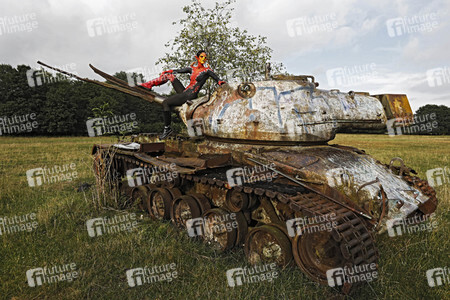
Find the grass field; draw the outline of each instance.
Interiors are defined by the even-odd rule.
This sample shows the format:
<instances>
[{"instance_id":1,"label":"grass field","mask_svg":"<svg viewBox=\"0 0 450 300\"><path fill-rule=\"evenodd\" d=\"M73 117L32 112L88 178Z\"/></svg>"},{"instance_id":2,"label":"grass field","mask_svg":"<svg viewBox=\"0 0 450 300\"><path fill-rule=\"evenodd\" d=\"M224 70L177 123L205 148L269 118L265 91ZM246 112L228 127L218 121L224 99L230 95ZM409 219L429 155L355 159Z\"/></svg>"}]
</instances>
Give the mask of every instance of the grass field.
<instances>
[{"instance_id":1,"label":"grass field","mask_svg":"<svg viewBox=\"0 0 450 300\"><path fill-rule=\"evenodd\" d=\"M138 227L133 231L108 234L92 238L87 234L85 221L96 217L113 216L120 213L114 209L96 209L93 204L95 197L94 189L85 192L76 192L81 183L95 184L90 153L93 143L114 141L109 137L96 138L74 137L50 138L24 138L0 137L0 217L11 217L35 213L38 226L33 230L0 235L0 299L325 299L334 297L337 293L331 288L314 283L295 267L280 270L279 275L274 281L248 284L233 288L228 287L225 274L228 269L247 266L243 250L219 254L200 242L189 239L186 234L175 229L172 225L151 220L145 214L136 211ZM450 192L448 183L436 188L439 201L436 217L438 227L431 232L424 232L392 238L385 233L377 237L380 254L378 280L356 288L348 298L353 299L450 299L450 284L429 288L425 274L428 269L449 266L449 206ZM360 148L384 163L388 163L392 157L400 157L424 179L427 169L449 167L450 137L414 136L356 135L342 134L331 142ZM39 267L61 265L75 263L79 277L71 282L64 281L33 287L28 287L26 274L27 270ZM32 187L27 186L26 170L45 166L49 167L75 163L78 176L75 180ZM165 281L129 288L126 277L126 270L146 266L159 266L176 263L177 278L170 282Z\"/></svg>"}]
</instances>

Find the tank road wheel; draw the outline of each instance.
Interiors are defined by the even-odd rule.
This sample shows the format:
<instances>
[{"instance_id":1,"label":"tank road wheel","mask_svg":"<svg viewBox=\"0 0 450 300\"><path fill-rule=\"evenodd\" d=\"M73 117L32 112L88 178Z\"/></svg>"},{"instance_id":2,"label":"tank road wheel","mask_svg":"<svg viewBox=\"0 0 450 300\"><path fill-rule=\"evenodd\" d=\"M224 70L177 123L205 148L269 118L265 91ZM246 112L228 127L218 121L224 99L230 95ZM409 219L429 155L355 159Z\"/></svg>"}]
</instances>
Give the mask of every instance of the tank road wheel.
<instances>
[{"instance_id":1,"label":"tank road wheel","mask_svg":"<svg viewBox=\"0 0 450 300\"><path fill-rule=\"evenodd\" d=\"M145 186L139 186L133 188L131 193L132 203L133 206L138 208L138 209L143 211L147 211L146 202L147 202L148 194L148 188Z\"/></svg>"},{"instance_id":2,"label":"tank road wheel","mask_svg":"<svg viewBox=\"0 0 450 300\"><path fill-rule=\"evenodd\" d=\"M221 208L214 208L207 211L203 214L204 224L203 236L206 243L212 244L214 248L221 251L225 251L230 249L234 247L237 239L237 229L232 226L234 221L230 217L230 212L227 211Z\"/></svg>"},{"instance_id":3,"label":"tank road wheel","mask_svg":"<svg viewBox=\"0 0 450 300\"><path fill-rule=\"evenodd\" d=\"M173 198L171 193L165 188L156 188L149 193L147 203L149 212L151 212L151 215L157 219L170 219L170 212L172 205Z\"/></svg>"},{"instance_id":4,"label":"tank road wheel","mask_svg":"<svg viewBox=\"0 0 450 300\"><path fill-rule=\"evenodd\" d=\"M192 196L188 195L184 195L175 199L172 206L171 213L171 219L174 224L181 228L186 228L186 220L197 218L201 216L201 210L196 200Z\"/></svg>"},{"instance_id":5,"label":"tank road wheel","mask_svg":"<svg viewBox=\"0 0 450 300\"><path fill-rule=\"evenodd\" d=\"M201 210L201 214L202 214L208 210L211 209L211 205L209 200L205 195L198 193L191 193L193 194L188 194L193 197L199 206Z\"/></svg>"},{"instance_id":6,"label":"tank road wheel","mask_svg":"<svg viewBox=\"0 0 450 300\"><path fill-rule=\"evenodd\" d=\"M262 225L262 226L254 228L248 233L244 248L248 260L251 264L264 263L275 263L279 266L283 267L289 264L293 260L292 251L292 246L289 238L282 230L272 225Z\"/></svg>"},{"instance_id":7,"label":"tank road wheel","mask_svg":"<svg viewBox=\"0 0 450 300\"><path fill-rule=\"evenodd\" d=\"M293 253L295 261L302 271L315 280L323 284L327 284L326 272L328 270L344 266L348 261L344 256L341 250L340 243L333 239L332 233L327 231L311 232L305 227L303 230L303 234L296 236L293 242Z\"/></svg>"},{"instance_id":8,"label":"tank road wheel","mask_svg":"<svg viewBox=\"0 0 450 300\"><path fill-rule=\"evenodd\" d=\"M175 199L181 196L182 196L182 191L181 193L180 189L176 188L165 188L168 190L172 197L172 199Z\"/></svg>"}]
</instances>

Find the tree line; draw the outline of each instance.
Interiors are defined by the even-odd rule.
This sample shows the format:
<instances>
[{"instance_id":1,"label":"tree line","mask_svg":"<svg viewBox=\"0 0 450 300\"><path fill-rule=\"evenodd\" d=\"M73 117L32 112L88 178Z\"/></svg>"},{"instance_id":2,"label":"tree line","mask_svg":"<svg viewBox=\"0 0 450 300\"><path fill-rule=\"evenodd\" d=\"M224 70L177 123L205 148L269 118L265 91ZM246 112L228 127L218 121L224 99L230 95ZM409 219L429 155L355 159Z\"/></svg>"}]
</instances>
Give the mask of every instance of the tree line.
<instances>
[{"instance_id":1,"label":"tree line","mask_svg":"<svg viewBox=\"0 0 450 300\"><path fill-rule=\"evenodd\" d=\"M3 63L0 67L0 135L30 135L59 136L63 135L82 136L88 134L87 121L93 118L116 118L122 119L134 117L135 125L130 131L120 133L161 132L163 125L161 114L161 107L138 98L86 82L70 80L62 76L49 73L42 78L31 78L29 73L33 71L29 66L20 65L15 68ZM402 134L421 134L448 135L450 131L450 108L444 105L425 105L418 109L415 114L416 125L408 129L402 128ZM184 127L179 118L175 116L175 124L177 131L181 131ZM127 77L126 72L119 72L113 75L125 81Z\"/></svg>"}]
</instances>

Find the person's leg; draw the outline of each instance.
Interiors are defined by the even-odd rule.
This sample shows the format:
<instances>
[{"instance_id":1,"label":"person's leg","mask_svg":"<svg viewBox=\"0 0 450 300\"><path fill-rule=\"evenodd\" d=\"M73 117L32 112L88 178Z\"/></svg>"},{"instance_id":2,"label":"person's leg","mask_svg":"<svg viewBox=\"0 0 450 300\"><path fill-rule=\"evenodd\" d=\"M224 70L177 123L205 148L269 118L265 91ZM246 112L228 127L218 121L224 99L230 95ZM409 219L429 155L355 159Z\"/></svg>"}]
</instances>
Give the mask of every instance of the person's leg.
<instances>
[{"instance_id":1,"label":"person's leg","mask_svg":"<svg viewBox=\"0 0 450 300\"><path fill-rule=\"evenodd\" d=\"M176 79L175 75L167 73L168 74L161 75L157 78L151 80L145 83L144 83L140 85L146 88L151 89L152 89L152 87L161 85L165 83L170 80L172 83L175 79L179 81L180 80ZM181 82L180 83L181 85Z\"/></svg>"},{"instance_id":2,"label":"person's leg","mask_svg":"<svg viewBox=\"0 0 450 300\"><path fill-rule=\"evenodd\" d=\"M190 97L190 93L183 93L179 94L176 94L164 100L162 104L163 106L163 115L165 128L164 126L164 132L161 134L160 139L164 139L173 132L173 131L170 126L171 122L171 108L175 106L179 106L185 103Z\"/></svg>"},{"instance_id":3,"label":"person's leg","mask_svg":"<svg viewBox=\"0 0 450 300\"><path fill-rule=\"evenodd\" d=\"M172 85L174 88L177 94L182 94L185 89L185 88L178 78L175 77L173 81L172 79Z\"/></svg>"}]
</instances>

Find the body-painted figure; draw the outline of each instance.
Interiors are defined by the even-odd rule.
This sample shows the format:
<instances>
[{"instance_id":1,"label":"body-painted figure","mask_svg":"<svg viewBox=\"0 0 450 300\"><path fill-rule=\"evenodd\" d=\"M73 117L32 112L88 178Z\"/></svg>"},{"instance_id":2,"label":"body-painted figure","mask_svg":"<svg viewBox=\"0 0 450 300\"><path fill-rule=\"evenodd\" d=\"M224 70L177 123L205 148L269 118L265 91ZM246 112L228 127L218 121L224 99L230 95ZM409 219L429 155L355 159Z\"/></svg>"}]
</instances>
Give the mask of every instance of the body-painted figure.
<instances>
[{"instance_id":1,"label":"body-painted figure","mask_svg":"<svg viewBox=\"0 0 450 300\"><path fill-rule=\"evenodd\" d=\"M197 98L199 92L209 77L213 78L220 86L226 82L220 80L218 76L212 71L210 67L205 64L206 62L207 56L205 51L202 50L197 53L196 57L197 62L192 63L190 67L174 70L165 71L157 78L142 84L143 87L150 89L154 86L159 86L170 80L177 94L169 97L165 100L163 102L164 131L159 138L164 139L172 133L173 131L170 126L171 122L171 113L172 107L181 105L188 101ZM176 77L175 75L181 73L191 73L190 83L185 89L181 82Z\"/></svg>"}]
</instances>

